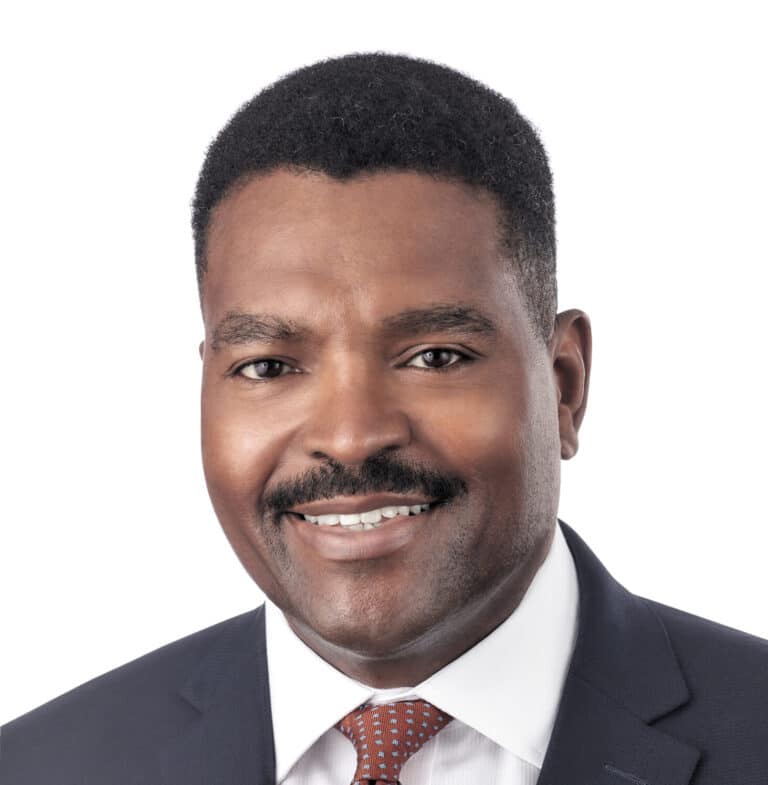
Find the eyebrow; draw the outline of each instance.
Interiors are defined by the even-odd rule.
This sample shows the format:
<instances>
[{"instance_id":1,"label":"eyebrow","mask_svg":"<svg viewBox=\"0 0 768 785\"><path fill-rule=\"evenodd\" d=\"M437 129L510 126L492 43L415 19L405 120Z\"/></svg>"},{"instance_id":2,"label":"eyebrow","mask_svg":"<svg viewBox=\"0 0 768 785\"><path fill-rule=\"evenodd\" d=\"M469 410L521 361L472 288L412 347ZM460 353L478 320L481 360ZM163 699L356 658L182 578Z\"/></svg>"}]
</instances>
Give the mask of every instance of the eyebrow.
<instances>
[{"instance_id":1,"label":"eyebrow","mask_svg":"<svg viewBox=\"0 0 768 785\"><path fill-rule=\"evenodd\" d=\"M434 332L446 332L461 335L476 335L495 339L499 330L491 319L475 307L462 304L436 304L428 307L406 310L383 319L381 325L383 333L389 337L416 336ZM272 314L251 313L240 311L229 311L214 329L211 347L216 352L225 345L278 342L299 342L308 338L312 331L307 325Z\"/></svg>"},{"instance_id":2,"label":"eyebrow","mask_svg":"<svg viewBox=\"0 0 768 785\"><path fill-rule=\"evenodd\" d=\"M432 332L448 332L466 335L470 334L493 338L497 335L498 331L493 321L475 307L461 304L436 304L429 307L407 310L385 318L382 323L383 331L390 336L409 335L420 335Z\"/></svg>"},{"instance_id":3,"label":"eyebrow","mask_svg":"<svg viewBox=\"0 0 768 785\"><path fill-rule=\"evenodd\" d=\"M214 331L211 345L213 350L217 351L224 345L233 345L264 342L297 342L306 338L310 332L308 328L294 321L285 319L272 314L258 314L239 311L229 311L218 324Z\"/></svg>"}]
</instances>

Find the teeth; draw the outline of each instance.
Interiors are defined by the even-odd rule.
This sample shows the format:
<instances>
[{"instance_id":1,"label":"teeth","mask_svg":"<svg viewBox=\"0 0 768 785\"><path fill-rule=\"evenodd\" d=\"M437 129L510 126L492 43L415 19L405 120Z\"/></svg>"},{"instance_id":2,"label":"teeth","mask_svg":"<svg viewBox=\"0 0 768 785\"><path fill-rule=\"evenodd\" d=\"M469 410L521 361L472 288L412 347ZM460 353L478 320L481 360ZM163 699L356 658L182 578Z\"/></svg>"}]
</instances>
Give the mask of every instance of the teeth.
<instances>
[{"instance_id":1,"label":"teeth","mask_svg":"<svg viewBox=\"0 0 768 785\"><path fill-rule=\"evenodd\" d=\"M382 518L389 519L399 516L407 516L411 514L417 514L430 508L429 503L406 506L390 506L354 514L325 514L316 516L310 515L303 515L304 519L319 526L340 525L347 529L357 531L374 529L381 525Z\"/></svg>"}]
</instances>

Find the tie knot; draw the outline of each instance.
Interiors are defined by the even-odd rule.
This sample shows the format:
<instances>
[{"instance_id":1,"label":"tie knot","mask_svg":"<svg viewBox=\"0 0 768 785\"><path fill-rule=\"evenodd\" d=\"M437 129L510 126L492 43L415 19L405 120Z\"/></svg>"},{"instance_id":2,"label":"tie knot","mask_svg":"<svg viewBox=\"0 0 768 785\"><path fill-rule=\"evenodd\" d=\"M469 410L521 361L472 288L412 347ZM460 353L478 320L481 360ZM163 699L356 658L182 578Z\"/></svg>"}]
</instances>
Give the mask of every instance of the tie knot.
<instances>
[{"instance_id":1,"label":"tie knot","mask_svg":"<svg viewBox=\"0 0 768 785\"><path fill-rule=\"evenodd\" d=\"M398 783L401 769L405 762L451 721L451 717L425 701L415 700L376 705L364 704L344 717L336 727L352 741L357 754L357 768L351 785L367 785L371 782Z\"/></svg>"}]
</instances>

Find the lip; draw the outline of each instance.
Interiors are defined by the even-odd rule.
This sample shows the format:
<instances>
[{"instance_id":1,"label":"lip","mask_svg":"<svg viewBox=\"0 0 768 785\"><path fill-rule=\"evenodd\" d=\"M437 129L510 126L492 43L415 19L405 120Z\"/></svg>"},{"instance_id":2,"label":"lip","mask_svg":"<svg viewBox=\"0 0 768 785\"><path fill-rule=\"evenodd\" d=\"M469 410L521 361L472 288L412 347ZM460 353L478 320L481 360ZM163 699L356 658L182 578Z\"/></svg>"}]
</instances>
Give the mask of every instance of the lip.
<instances>
[{"instance_id":1,"label":"lip","mask_svg":"<svg viewBox=\"0 0 768 785\"><path fill-rule=\"evenodd\" d=\"M320 526L305 520L298 513L284 513L282 517L302 544L321 557L331 561L363 561L388 556L407 546L420 532L422 527L434 524L429 519L438 513L441 508L439 504L426 511L413 515L396 517L388 520L375 529L362 531L349 531L340 526Z\"/></svg>"},{"instance_id":2,"label":"lip","mask_svg":"<svg viewBox=\"0 0 768 785\"><path fill-rule=\"evenodd\" d=\"M379 494L367 496L336 497L332 499L325 499L307 504L298 506L286 511L292 513L303 515L319 515L335 513L346 514L360 513L389 506L410 506L420 504L433 504L436 500L420 496L389 494Z\"/></svg>"}]
</instances>

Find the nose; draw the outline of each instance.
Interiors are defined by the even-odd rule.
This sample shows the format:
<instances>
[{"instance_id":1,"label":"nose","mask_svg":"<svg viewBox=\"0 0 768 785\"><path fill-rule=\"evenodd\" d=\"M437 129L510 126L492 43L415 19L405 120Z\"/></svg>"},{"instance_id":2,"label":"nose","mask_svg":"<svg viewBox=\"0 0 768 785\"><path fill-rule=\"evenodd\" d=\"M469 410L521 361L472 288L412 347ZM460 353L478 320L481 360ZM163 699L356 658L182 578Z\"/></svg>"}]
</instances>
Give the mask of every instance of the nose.
<instances>
[{"instance_id":1,"label":"nose","mask_svg":"<svg viewBox=\"0 0 768 785\"><path fill-rule=\"evenodd\" d=\"M346 465L359 464L376 453L404 447L410 443L412 435L409 419L398 403L391 387L382 377L387 371L363 367L370 364L358 363L344 371L337 364L335 373L322 373L313 401L308 407L301 438L304 453L315 459L333 459Z\"/></svg>"}]
</instances>

